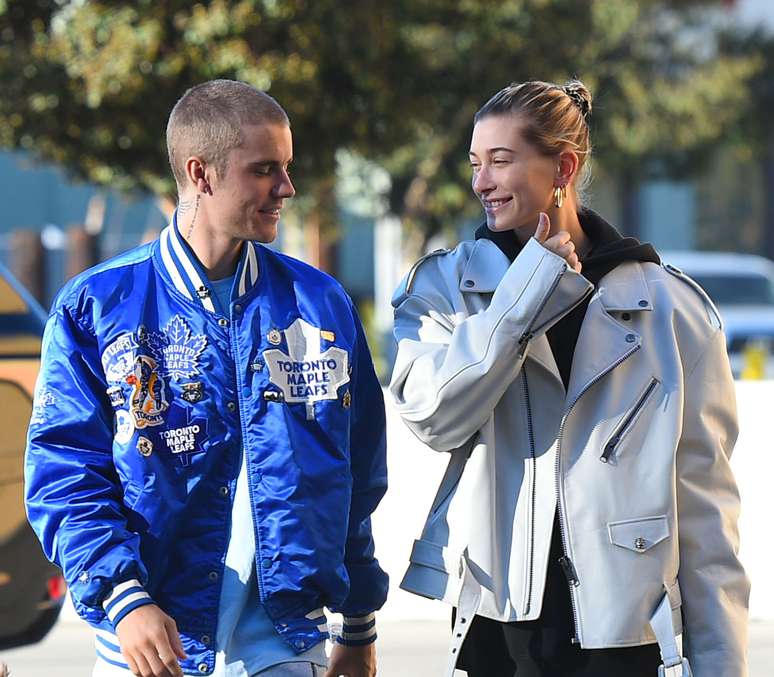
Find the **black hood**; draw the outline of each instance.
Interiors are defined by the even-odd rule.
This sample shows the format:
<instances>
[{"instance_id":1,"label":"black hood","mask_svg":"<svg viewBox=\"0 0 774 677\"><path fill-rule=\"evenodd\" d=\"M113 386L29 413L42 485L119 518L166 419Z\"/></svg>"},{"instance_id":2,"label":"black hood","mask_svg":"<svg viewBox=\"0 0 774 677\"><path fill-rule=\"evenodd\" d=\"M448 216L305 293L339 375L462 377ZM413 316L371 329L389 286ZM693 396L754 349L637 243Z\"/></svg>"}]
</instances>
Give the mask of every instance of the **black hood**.
<instances>
[{"instance_id":1,"label":"black hood","mask_svg":"<svg viewBox=\"0 0 774 677\"><path fill-rule=\"evenodd\" d=\"M581 208L578 213L580 224L591 243L591 249L581 261L583 276L596 285L601 278L623 262L630 261L652 262L660 265L660 257L652 245L648 243L641 243L636 238L623 236L610 224L590 208ZM488 239L494 242L512 262L523 247L513 230L498 232L492 231L483 223L475 232L475 239Z\"/></svg>"}]
</instances>

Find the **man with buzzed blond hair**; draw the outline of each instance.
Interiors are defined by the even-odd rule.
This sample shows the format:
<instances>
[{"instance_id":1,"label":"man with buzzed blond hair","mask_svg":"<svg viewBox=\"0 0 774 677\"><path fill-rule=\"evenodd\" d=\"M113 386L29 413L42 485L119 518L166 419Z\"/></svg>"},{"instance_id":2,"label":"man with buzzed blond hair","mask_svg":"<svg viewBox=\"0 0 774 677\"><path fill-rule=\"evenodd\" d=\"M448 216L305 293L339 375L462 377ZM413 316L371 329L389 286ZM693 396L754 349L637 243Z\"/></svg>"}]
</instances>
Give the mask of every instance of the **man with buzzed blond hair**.
<instances>
[{"instance_id":1,"label":"man with buzzed blond hair","mask_svg":"<svg viewBox=\"0 0 774 677\"><path fill-rule=\"evenodd\" d=\"M388 580L375 558L369 518L386 490L385 426L382 396L355 307L338 283L324 273L263 246L275 239L282 207L296 193L288 173L293 154L289 117L274 99L244 83L217 79L190 89L173 108L167 128L168 151L179 194L178 208L158 240L121 255L78 276L61 290L48 320L27 449L26 482L28 516L48 556L63 569L77 611L96 631L97 660L92 677L199 675L223 677L339 676L372 677L376 674L374 613L385 601ZM326 608L344 614L344 626L328 661Z\"/></svg>"}]
</instances>

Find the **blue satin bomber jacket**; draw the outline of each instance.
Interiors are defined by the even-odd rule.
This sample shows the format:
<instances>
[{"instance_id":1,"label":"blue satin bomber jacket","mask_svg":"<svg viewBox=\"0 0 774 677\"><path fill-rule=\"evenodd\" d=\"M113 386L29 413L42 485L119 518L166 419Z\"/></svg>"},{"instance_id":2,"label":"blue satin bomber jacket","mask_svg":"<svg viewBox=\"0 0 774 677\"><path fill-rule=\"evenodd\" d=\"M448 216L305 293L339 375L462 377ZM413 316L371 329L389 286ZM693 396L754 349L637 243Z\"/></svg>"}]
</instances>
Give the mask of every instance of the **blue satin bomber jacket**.
<instances>
[{"instance_id":1,"label":"blue satin bomber jacket","mask_svg":"<svg viewBox=\"0 0 774 677\"><path fill-rule=\"evenodd\" d=\"M62 568L78 613L94 627L112 634L120 618L139 604L154 602L176 620L188 658L181 663L186 673L209 674L214 668L216 626L233 496L244 447L255 528L257 580L261 601L279 633L298 654L328 636L321 606L365 622L386 599L387 578L374 556L370 516L386 490L385 424L383 400L363 332L351 300L335 280L310 266L250 241L243 245L229 308L221 308L206 286L207 275L172 222L158 240L121 255L78 276L61 290L48 319L28 441L25 472L28 517L48 557ZM107 598L122 599L120 617L102 608ZM372 633L365 625L352 639L370 641Z\"/></svg>"}]
</instances>

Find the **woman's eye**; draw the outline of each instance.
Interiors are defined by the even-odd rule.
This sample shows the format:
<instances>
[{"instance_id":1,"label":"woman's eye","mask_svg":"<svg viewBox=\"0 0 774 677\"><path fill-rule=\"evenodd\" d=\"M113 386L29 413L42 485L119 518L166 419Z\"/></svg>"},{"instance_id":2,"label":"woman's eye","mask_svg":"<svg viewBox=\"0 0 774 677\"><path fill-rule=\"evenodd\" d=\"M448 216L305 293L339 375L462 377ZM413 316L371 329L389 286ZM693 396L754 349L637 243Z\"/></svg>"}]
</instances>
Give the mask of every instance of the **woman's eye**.
<instances>
[{"instance_id":1,"label":"woman's eye","mask_svg":"<svg viewBox=\"0 0 774 677\"><path fill-rule=\"evenodd\" d=\"M508 161L504 159L494 159L491 163L495 166L500 166L508 164Z\"/></svg>"}]
</instances>

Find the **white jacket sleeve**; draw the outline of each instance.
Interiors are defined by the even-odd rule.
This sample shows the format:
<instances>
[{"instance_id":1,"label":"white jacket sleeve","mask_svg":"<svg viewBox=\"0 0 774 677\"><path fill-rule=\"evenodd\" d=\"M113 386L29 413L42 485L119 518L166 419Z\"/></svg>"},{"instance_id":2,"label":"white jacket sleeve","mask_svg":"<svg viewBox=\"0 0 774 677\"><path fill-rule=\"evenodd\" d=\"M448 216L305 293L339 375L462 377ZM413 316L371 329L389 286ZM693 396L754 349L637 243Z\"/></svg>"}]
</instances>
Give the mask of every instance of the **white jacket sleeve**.
<instances>
[{"instance_id":1,"label":"white jacket sleeve","mask_svg":"<svg viewBox=\"0 0 774 677\"><path fill-rule=\"evenodd\" d=\"M749 583L737 555L739 540L737 526L740 502L729 460L738 432L734 389L722 331L716 330L695 365L686 375L683 429L677 453L677 491L680 558L679 580L683 602L685 653L689 660L695 677L745 677L747 673L746 648Z\"/></svg>"},{"instance_id":2,"label":"white jacket sleeve","mask_svg":"<svg viewBox=\"0 0 774 677\"><path fill-rule=\"evenodd\" d=\"M567 267L565 260L547 250L531 238L497 285L488 308L469 316L455 300L460 284L454 253L430 259L417 272L412 289L400 299L395 311L395 334L398 350L390 389L403 420L421 440L438 451L447 451L463 445L490 417L496 405L521 368L530 340L544 332L582 300L592 289L591 283Z\"/></svg>"}]
</instances>

